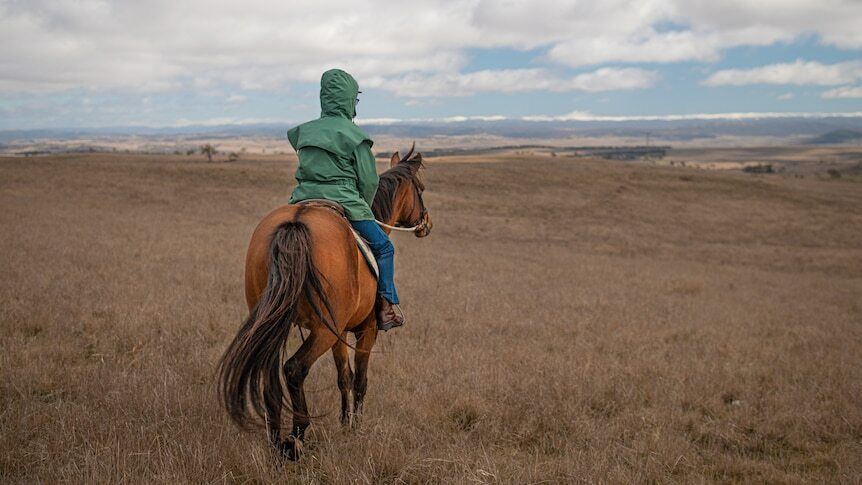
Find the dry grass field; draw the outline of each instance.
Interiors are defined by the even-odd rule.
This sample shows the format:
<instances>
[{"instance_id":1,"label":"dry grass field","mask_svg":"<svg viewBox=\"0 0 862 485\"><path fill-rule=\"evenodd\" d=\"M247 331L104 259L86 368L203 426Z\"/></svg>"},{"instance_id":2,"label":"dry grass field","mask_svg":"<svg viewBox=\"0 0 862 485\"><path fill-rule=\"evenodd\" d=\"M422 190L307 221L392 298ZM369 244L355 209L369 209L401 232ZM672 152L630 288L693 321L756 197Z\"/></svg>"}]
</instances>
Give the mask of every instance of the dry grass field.
<instances>
[{"instance_id":1,"label":"dry grass field","mask_svg":"<svg viewBox=\"0 0 862 485\"><path fill-rule=\"evenodd\" d=\"M436 227L427 240L396 234L397 276L408 324L381 337L372 358L365 420L358 431L343 430L338 423L339 398L331 356L321 359L306 382L312 411L324 415L312 425L303 461L280 464L269 452L263 432L245 435L232 426L216 402L213 368L246 313L242 289L245 246L258 219L289 196L295 160L289 157L247 159L235 164L203 163L199 157L102 155L0 158L0 482L327 483L574 483L862 482L862 184L858 178L798 178L654 167L547 157L448 158L428 161L426 199Z\"/></svg>"}]
</instances>

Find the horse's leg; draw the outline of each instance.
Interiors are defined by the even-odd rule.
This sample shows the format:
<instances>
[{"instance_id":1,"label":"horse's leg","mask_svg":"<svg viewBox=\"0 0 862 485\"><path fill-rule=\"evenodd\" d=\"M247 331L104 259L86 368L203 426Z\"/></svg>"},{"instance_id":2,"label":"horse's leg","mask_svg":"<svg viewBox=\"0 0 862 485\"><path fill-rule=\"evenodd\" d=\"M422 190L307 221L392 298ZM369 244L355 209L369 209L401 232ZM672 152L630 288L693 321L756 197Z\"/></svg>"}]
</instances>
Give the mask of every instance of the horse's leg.
<instances>
[{"instance_id":1,"label":"horse's leg","mask_svg":"<svg viewBox=\"0 0 862 485\"><path fill-rule=\"evenodd\" d=\"M367 386L367 373L371 351L376 341L377 333L376 322L372 316L363 326L362 330L356 334L357 339L354 359L355 363L354 400L354 418L353 423L354 427L358 427L360 423L364 399Z\"/></svg>"},{"instance_id":2,"label":"horse's leg","mask_svg":"<svg viewBox=\"0 0 862 485\"><path fill-rule=\"evenodd\" d=\"M323 326L313 328L309 336L292 357L284 364L284 370L286 381L292 404L293 418L292 433L282 445L282 451L289 459L294 460L298 459L300 452L299 448L306 429L310 423L307 404L304 392L303 383L313 363L334 345L338 340L336 336Z\"/></svg>"},{"instance_id":3,"label":"horse's leg","mask_svg":"<svg viewBox=\"0 0 862 485\"><path fill-rule=\"evenodd\" d=\"M341 424L347 426L350 422L351 410L350 393L352 389L354 376L349 364L349 346L340 341L333 347L332 351L338 376L338 384L341 395ZM342 339L346 340L346 332L342 335Z\"/></svg>"}]
</instances>

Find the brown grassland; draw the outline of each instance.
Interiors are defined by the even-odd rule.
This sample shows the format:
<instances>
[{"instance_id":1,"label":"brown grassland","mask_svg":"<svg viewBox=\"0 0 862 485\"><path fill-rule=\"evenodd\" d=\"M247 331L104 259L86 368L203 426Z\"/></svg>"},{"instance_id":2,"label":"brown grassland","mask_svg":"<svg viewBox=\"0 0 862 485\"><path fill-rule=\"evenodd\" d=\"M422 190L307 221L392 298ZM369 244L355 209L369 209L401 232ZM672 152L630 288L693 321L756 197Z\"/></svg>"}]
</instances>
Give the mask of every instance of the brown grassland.
<instances>
[{"instance_id":1,"label":"brown grassland","mask_svg":"<svg viewBox=\"0 0 862 485\"><path fill-rule=\"evenodd\" d=\"M862 184L857 176L839 178L766 176L546 157L445 158L428 160L426 202L435 220L434 232L427 240L396 234L398 284L409 320L405 327L381 336L372 359L365 419L359 430L343 430L338 423L338 393L331 356L319 360L306 383L312 410L322 416L312 425L303 461L280 464L269 452L263 432L245 435L232 426L215 399L214 366L246 313L242 287L244 254L252 228L268 210L285 202L292 187L293 158L256 156L234 164L204 163L200 157L103 154L0 159L0 482L210 482L422 483L649 482L680 483L743 481L860 483L862 470Z\"/></svg>"}]
</instances>

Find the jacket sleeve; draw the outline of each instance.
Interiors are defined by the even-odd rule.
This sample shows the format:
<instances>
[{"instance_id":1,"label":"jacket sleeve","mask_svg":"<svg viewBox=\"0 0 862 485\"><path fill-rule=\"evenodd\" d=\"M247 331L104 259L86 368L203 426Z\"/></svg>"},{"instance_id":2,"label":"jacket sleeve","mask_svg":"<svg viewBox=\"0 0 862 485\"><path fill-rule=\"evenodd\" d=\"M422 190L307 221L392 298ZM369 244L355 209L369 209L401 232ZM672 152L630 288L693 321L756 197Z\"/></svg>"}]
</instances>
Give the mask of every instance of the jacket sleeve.
<instances>
[{"instance_id":1,"label":"jacket sleeve","mask_svg":"<svg viewBox=\"0 0 862 485\"><path fill-rule=\"evenodd\" d=\"M376 170L376 162L370 146L368 142L363 142L354 150L354 159L356 164L357 184L360 193L369 206L372 206L379 182L379 177Z\"/></svg>"}]
</instances>

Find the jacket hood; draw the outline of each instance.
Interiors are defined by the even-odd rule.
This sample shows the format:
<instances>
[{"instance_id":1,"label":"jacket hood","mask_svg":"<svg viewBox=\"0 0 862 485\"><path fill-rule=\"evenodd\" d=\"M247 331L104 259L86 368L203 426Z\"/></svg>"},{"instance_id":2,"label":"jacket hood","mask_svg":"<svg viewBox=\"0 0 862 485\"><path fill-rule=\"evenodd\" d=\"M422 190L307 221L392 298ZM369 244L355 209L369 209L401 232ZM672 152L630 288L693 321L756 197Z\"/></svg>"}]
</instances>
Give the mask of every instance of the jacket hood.
<instances>
[{"instance_id":1,"label":"jacket hood","mask_svg":"<svg viewBox=\"0 0 862 485\"><path fill-rule=\"evenodd\" d=\"M359 91L358 84L352 76L343 70L337 69L332 69L323 73L321 80L320 98L321 108L321 117L336 116L352 120L356 115L355 107Z\"/></svg>"}]
</instances>

